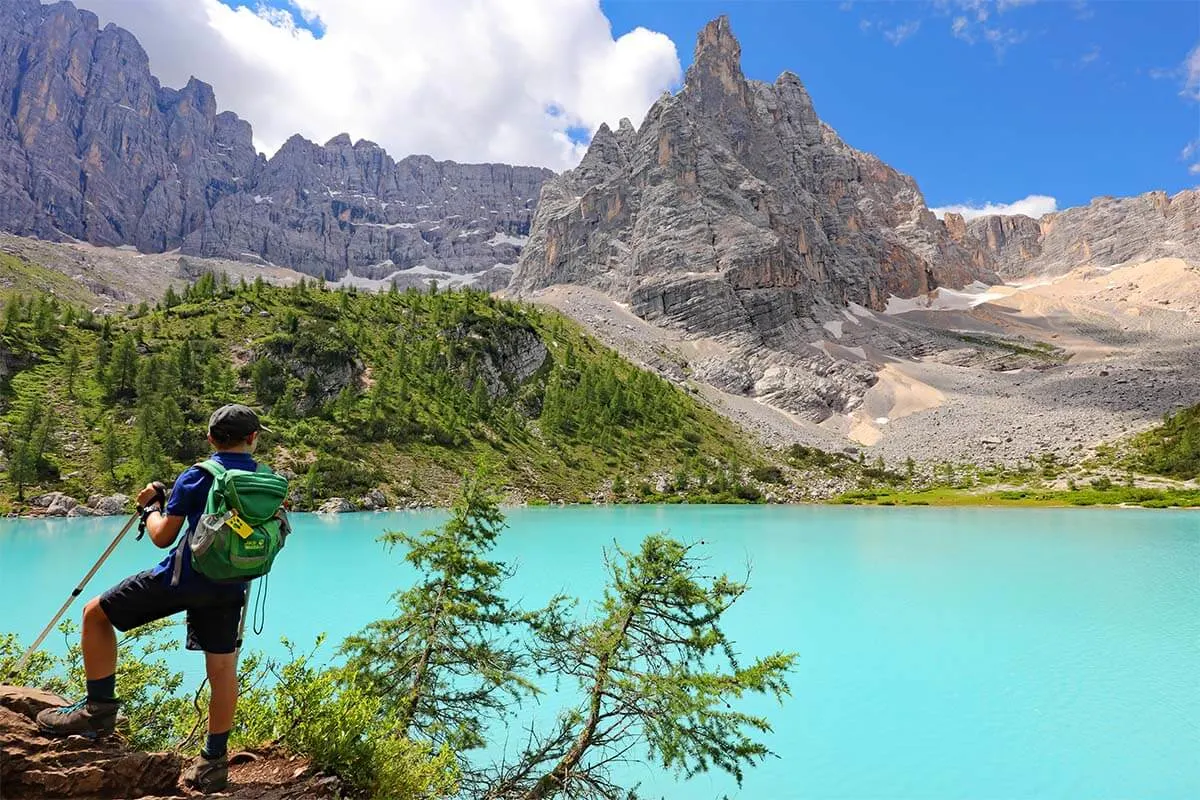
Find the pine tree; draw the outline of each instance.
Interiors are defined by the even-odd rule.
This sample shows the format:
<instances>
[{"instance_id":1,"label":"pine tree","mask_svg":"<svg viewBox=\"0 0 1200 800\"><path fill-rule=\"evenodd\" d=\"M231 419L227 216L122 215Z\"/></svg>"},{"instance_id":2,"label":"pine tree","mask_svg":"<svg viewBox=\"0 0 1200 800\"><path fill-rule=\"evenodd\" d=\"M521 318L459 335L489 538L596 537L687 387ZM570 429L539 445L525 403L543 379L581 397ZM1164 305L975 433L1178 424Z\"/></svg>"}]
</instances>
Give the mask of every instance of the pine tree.
<instances>
[{"instance_id":1,"label":"pine tree","mask_svg":"<svg viewBox=\"0 0 1200 800\"><path fill-rule=\"evenodd\" d=\"M405 548L405 561L419 573L416 585L393 596L398 616L371 624L362 633L347 640L345 647L351 669L395 711L400 733L463 750L483 746L484 720L503 711L510 701L535 690L522 673L529 665L525 655L512 640L513 628L539 618L516 610L499 592L508 573L502 564L488 558L505 523L497 505L476 480L468 480L448 520L441 528L416 534L388 533L384 541Z\"/></svg>"},{"instance_id":2,"label":"pine tree","mask_svg":"<svg viewBox=\"0 0 1200 800\"><path fill-rule=\"evenodd\" d=\"M115 471L119 461L121 450L121 444L115 427L111 418L106 418L101 433L100 447L98 453L99 468L102 472L107 474L110 480L110 486L114 488L118 486L118 480Z\"/></svg>"},{"instance_id":3,"label":"pine tree","mask_svg":"<svg viewBox=\"0 0 1200 800\"><path fill-rule=\"evenodd\" d=\"M111 368L107 377L107 393L110 399L132 398L138 371L137 353L135 339L132 334L126 333L118 342L113 352Z\"/></svg>"},{"instance_id":4,"label":"pine tree","mask_svg":"<svg viewBox=\"0 0 1200 800\"><path fill-rule=\"evenodd\" d=\"M63 357L63 365L64 379L67 389L67 395L68 399L74 399L74 391L80 365L81 361L78 349L72 344L66 350Z\"/></svg>"},{"instance_id":5,"label":"pine tree","mask_svg":"<svg viewBox=\"0 0 1200 800\"><path fill-rule=\"evenodd\" d=\"M98 342L94 361L93 376L97 383L106 391L108 386L108 375L111 358L112 346L110 342L107 338L101 337Z\"/></svg>"},{"instance_id":6,"label":"pine tree","mask_svg":"<svg viewBox=\"0 0 1200 800\"><path fill-rule=\"evenodd\" d=\"M139 408L135 422L133 453L138 466L139 473L137 477L139 482L148 482L164 475L169 471L169 462L155 428L155 409L147 404Z\"/></svg>"},{"instance_id":7,"label":"pine tree","mask_svg":"<svg viewBox=\"0 0 1200 800\"><path fill-rule=\"evenodd\" d=\"M177 347L175 355L175 368L180 386L189 390L197 389L201 382L202 376L196 366L190 340L186 340Z\"/></svg>"},{"instance_id":8,"label":"pine tree","mask_svg":"<svg viewBox=\"0 0 1200 800\"><path fill-rule=\"evenodd\" d=\"M172 285L168 284L168 286L164 296L163 307L167 310L169 310L180 304L180 298Z\"/></svg>"},{"instance_id":9,"label":"pine tree","mask_svg":"<svg viewBox=\"0 0 1200 800\"><path fill-rule=\"evenodd\" d=\"M21 305L20 298L16 296L11 296L4 305L3 329L3 333L10 335L14 334L18 325L21 320Z\"/></svg>"},{"instance_id":10,"label":"pine tree","mask_svg":"<svg viewBox=\"0 0 1200 800\"><path fill-rule=\"evenodd\" d=\"M548 622L543 620L537 629L541 645L536 654L538 666L559 678L560 693L573 683L579 690L578 706L564 710L553 729L532 738L523 754L495 771L486 796L535 800L553 797L630 797L629 787L616 786L608 769L616 752L627 758L635 748L644 748L646 761L689 777L716 767L742 781L744 770L771 754L758 737L772 730L767 718L735 710L731 702L751 694L782 700L789 692L787 677L797 656L780 652L742 666L722 628L722 618L748 587L725 576L705 577L703 562L691 555L692 548L662 536L650 536L635 553L621 550L607 560L609 577L598 619L578 621L568 606L560 604Z\"/></svg>"},{"instance_id":11,"label":"pine tree","mask_svg":"<svg viewBox=\"0 0 1200 800\"><path fill-rule=\"evenodd\" d=\"M16 421L10 428L7 442L9 453L9 462L8 471L9 481L17 488L17 501L24 502L24 489L36 480L40 457L37 449L36 442L43 402L43 398L38 394L27 399Z\"/></svg>"}]
</instances>

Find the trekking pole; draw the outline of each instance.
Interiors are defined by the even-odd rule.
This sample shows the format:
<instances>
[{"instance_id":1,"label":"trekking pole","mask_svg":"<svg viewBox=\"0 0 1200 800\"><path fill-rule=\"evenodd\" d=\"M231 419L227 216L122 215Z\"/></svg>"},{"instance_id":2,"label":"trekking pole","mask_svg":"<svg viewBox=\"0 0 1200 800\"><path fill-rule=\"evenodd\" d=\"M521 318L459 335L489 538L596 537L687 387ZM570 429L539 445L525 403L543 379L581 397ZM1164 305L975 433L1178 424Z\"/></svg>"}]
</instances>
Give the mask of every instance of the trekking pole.
<instances>
[{"instance_id":1,"label":"trekking pole","mask_svg":"<svg viewBox=\"0 0 1200 800\"><path fill-rule=\"evenodd\" d=\"M82 592L86 585L104 562L111 554L122 539L140 517L140 513L135 513L124 526L72 593L48 625L43 629L38 637L21 658L12 674L14 677L23 671L33 654L39 647L73 602Z\"/></svg>"}]
</instances>

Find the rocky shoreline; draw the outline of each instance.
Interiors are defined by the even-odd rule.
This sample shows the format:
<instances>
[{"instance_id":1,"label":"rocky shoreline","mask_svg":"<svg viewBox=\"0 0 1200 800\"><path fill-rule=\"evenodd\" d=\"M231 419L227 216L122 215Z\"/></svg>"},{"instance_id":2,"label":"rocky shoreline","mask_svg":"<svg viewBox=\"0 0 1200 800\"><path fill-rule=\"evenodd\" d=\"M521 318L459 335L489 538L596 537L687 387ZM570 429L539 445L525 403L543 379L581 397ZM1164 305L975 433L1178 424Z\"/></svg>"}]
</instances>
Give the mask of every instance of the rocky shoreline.
<instances>
[{"instance_id":1,"label":"rocky shoreline","mask_svg":"<svg viewBox=\"0 0 1200 800\"><path fill-rule=\"evenodd\" d=\"M84 503L62 492L50 492L29 500L30 509L22 513L9 513L7 517L32 519L52 517L63 518L99 517L120 516L132 513L131 498L123 494L104 495L98 494L90 495Z\"/></svg>"}]
</instances>

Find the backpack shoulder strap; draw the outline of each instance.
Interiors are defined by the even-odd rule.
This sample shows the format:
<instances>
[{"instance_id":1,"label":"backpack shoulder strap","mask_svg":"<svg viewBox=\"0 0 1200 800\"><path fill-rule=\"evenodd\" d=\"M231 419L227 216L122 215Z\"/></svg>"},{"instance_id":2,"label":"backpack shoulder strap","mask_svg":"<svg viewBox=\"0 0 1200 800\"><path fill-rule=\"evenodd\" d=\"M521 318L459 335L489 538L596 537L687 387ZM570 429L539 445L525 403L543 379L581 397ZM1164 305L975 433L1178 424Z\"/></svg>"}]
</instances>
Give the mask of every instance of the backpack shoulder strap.
<instances>
[{"instance_id":1,"label":"backpack shoulder strap","mask_svg":"<svg viewBox=\"0 0 1200 800\"><path fill-rule=\"evenodd\" d=\"M197 463L195 467L206 472L215 479L219 478L224 475L227 471L219 462L214 459L210 459Z\"/></svg>"}]
</instances>

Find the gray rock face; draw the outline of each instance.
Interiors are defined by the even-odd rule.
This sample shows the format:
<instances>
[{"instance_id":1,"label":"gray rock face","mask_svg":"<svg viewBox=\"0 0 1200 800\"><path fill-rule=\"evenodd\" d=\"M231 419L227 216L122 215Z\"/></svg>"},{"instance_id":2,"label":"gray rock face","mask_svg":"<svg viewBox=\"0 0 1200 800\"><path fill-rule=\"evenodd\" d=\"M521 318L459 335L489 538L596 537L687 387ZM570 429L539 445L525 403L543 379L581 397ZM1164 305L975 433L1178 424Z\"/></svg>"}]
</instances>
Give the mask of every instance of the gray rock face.
<instances>
[{"instance_id":1,"label":"gray rock face","mask_svg":"<svg viewBox=\"0 0 1200 800\"><path fill-rule=\"evenodd\" d=\"M0 225L5 231L55 240L73 238L100 245L132 245L147 253L181 248L185 254L269 262L333 279L351 272L374 279L417 266L458 274L483 272L499 264L515 264L541 183L553 174L547 170L497 165L462 165L414 156L395 163L379 146L342 135L322 147L295 136L269 162L253 150L251 125L230 112L219 113L212 88L194 77L182 90L164 88L151 73L146 53L129 32L110 24L101 30L96 15L65 2L44 6L36 0L0 0Z\"/></svg>"},{"instance_id":2,"label":"gray rock face","mask_svg":"<svg viewBox=\"0 0 1200 800\"><path fill-rule=\"evenodd\" d=\"M87 507L92 510L96 516L112 516L124 514L129 506L129 497L123 494L115 494L110 496L96 495L88 496Z\"/></svg>"},{"instance_id":3,"label":"gray rock face","mask_svg":"<svg viewBox=\"0 0 1200 800\"><path fill-rule=\"evenodd\" d=\"M317 512L319 514L330 514L353 513L356 509L349 501L343 498L334 497L328 500L321 505Z\"/></svg>"},{"instance_id":4,"label":"gray rock face","mask_svg":"<svg viewBox=\"0 0 1200 800\"><path fill-rule=\"evenodd\" d=\"M740 48L724 17L709 24L699 36L695 58L681 93L660 99L652 108L639 131L624 122L616 132L602 126L579 167L545 184L530 238L513 281L516 291L529 291L559 283L592 285L629 304L640 317L697 335L715 335L749 345L792 348L815 316L853 301L880 310L890 295L913 296L941 285L958 286L993 275L930 213L915 183L873 157L850 148L819 119L798 77L786 72L772 85L745 80L740 68Z\"/></svg>"},{"instance_id":5,"label":"gray rock face","mask_svg":"<svg viewBox=\"0 0 1200 800\"><path fill-rule=\"evenodd\" d=\"M481 378L486 384L489 395L493 398L508 396L543 367L548 357L547 347L535 331L528 329L512 329L497 337L480 360L478 366Z\"/></svg>"},{"instance_id":6,"label":"gray rock face","mask_svg":"<svg viewBox=\"0 0 1200 800\"><path fill-rule=\"evenodd\" d=\"M376 144L340 135L322 147L295 136L269 161L250 189L220 199L198 228L186 237L183 251L211 257L238 258L250 253L271 263L335 280L348 272L370 279L384 279L415 267L455 274L481 273L499 264L514 264L528 229L541 183L553 174L547 170L496 165L462 165L415 155L396 162Z\"/></svg>"},{"instance_id":7,"label":"gray rock face","mask_svg":"<svg viewBox=\"0 0 1200 800\"><path fill-rule=\"evenodd\" d=\"M1200 191L1186 190L1171 197L1160 191L1127 198L1100 197L1090 204L1047 215L1038 220L1023 216L988 216L973 220L962 229L961 220L952 221L947 215L947 224L956 231L956 240L965 246L978 248L979 259L990 259L1002 276L1009 277L1046 274L1061 274L1082 266L1103 268L1130 261L1144 261L1168 256L1200 263Z\"/></svg>"},{"instance_id":8,"label":"gray rock face","mask_svg":"<svg viewBox=\"0 0 1200 800\"><path fill-rule=\"evenodd\" d=\"M381 490L377 489L372 489L358 501L358 507L365 511L374 511L385 510L387 506L387 498Z\"/></svg>"}]
</instances>

